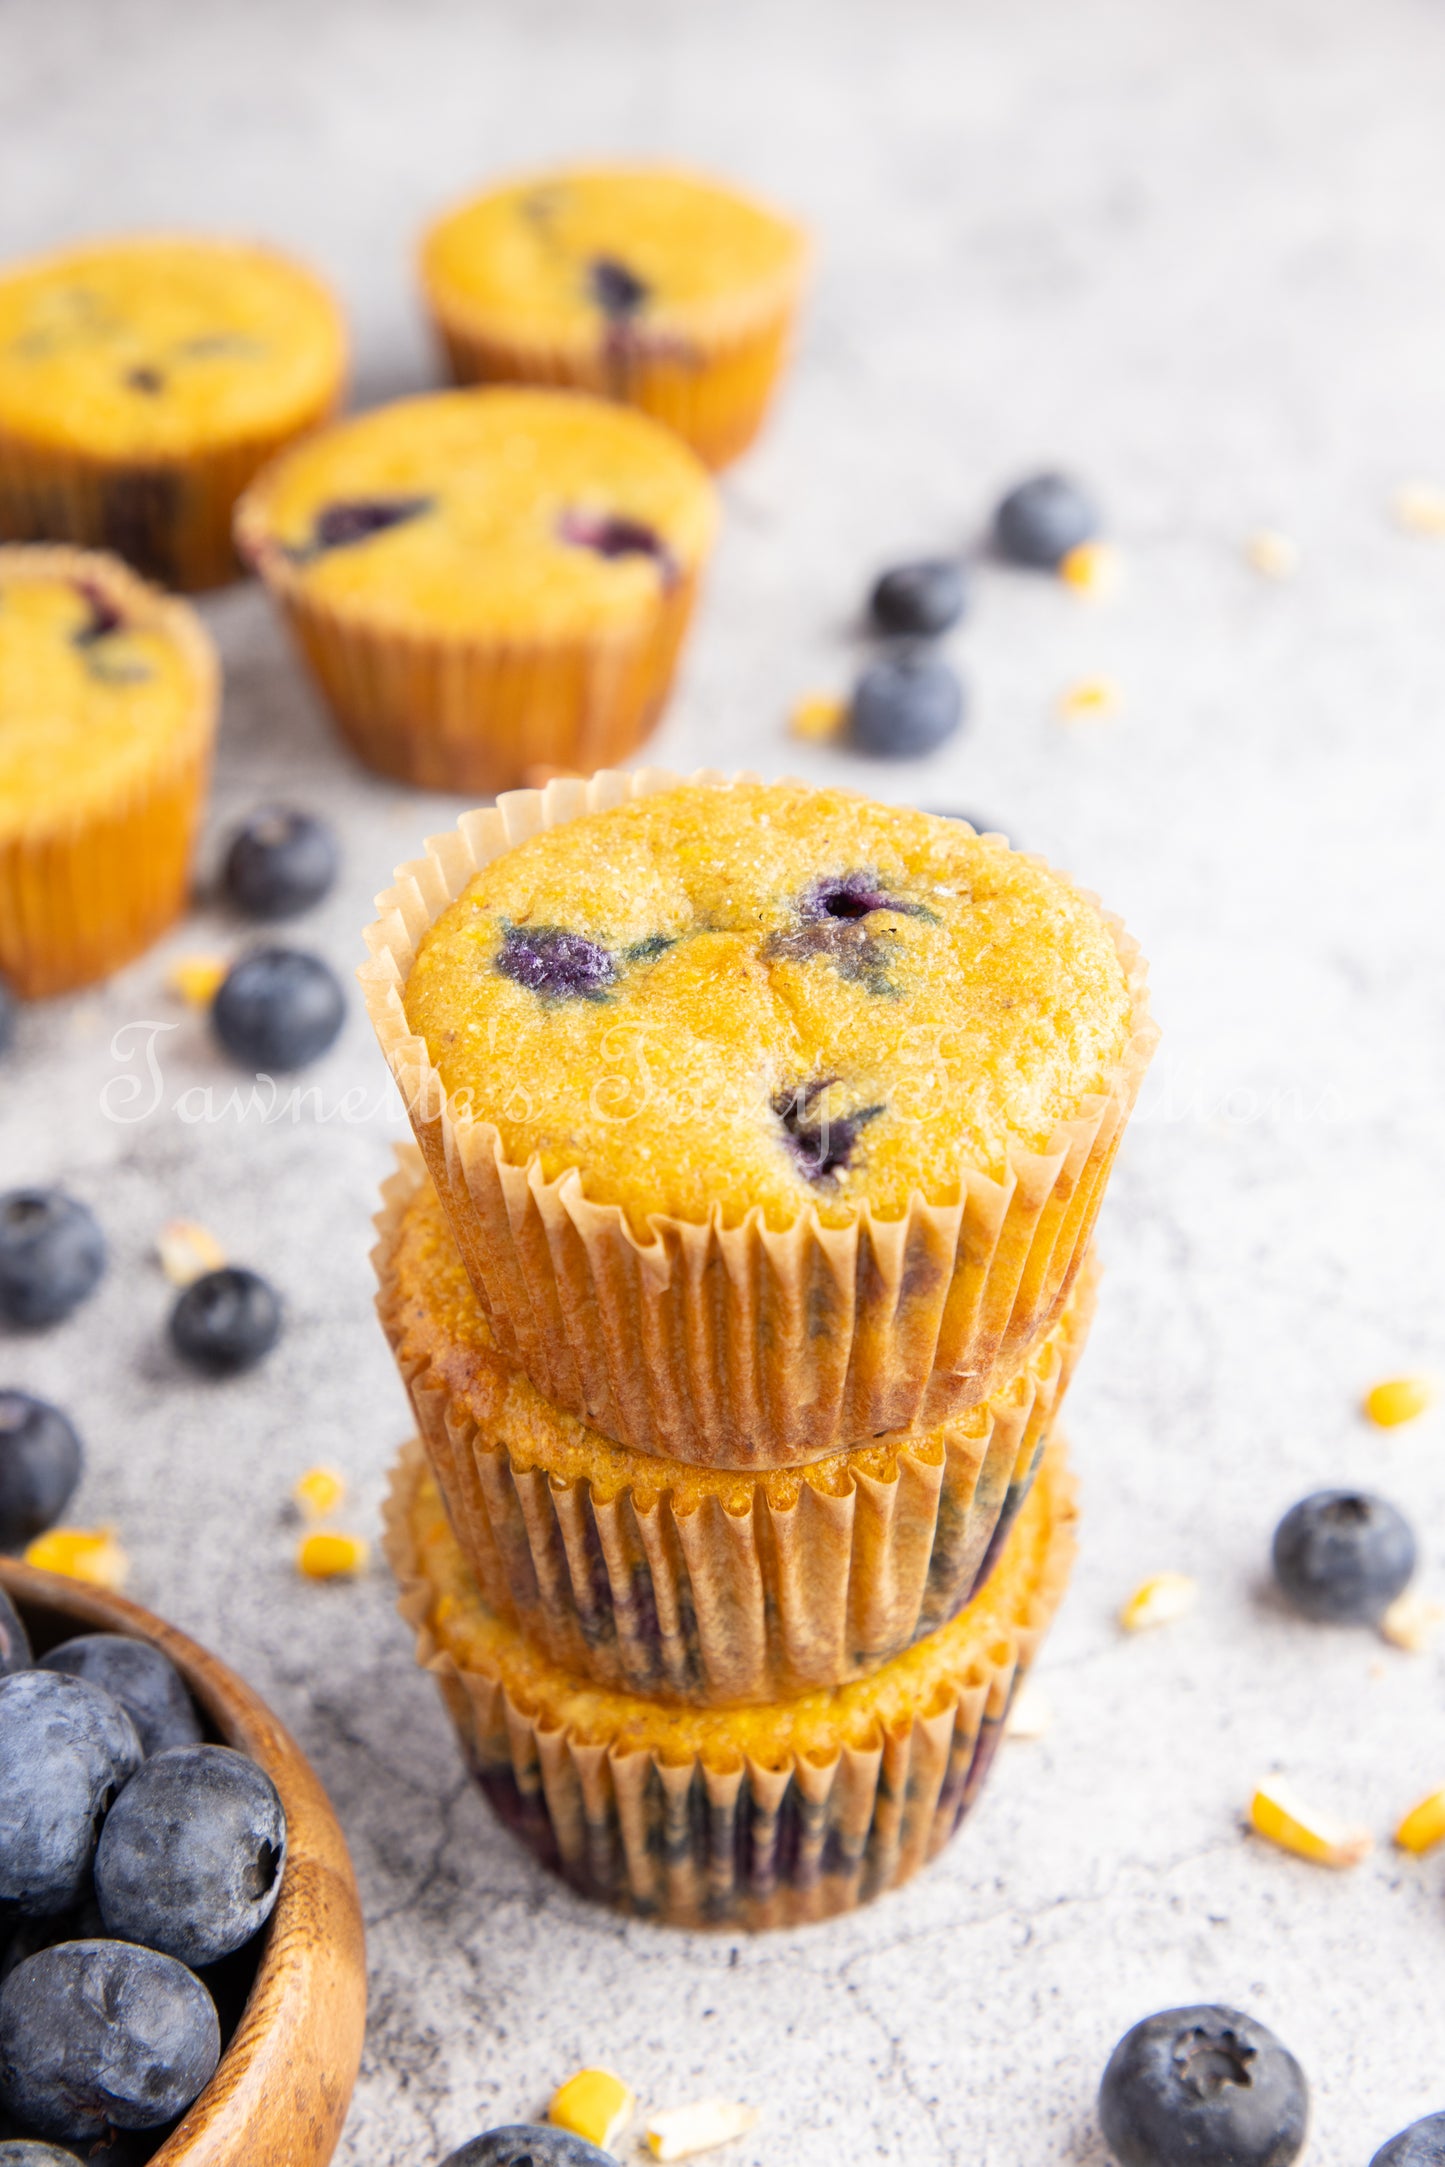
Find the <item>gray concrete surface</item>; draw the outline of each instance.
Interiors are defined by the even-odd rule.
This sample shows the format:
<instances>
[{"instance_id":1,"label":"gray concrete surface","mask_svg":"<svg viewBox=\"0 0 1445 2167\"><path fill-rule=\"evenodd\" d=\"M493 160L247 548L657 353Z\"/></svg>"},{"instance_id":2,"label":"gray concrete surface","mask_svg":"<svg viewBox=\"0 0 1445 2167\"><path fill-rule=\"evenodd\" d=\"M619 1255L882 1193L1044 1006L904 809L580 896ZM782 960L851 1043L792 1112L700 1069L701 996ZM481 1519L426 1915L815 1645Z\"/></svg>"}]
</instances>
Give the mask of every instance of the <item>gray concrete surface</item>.
<instances>
[{"instance_id":1,"label":"gray concrete surface","mask_svg":"<svg viewBox=\"0 0 1445 2167\"><path fill-rule=\"evenodd\" d=\"M98 994L32 1016L0 1086L0 1178L71 1181L106 1219L117 1263L95 1304L51 1336L0 1341L0 1375L64 1399L90 1440L82 1515L116 1522L134 1558L134 1592L215 1645L270 1696L314 1756L350 1833L369 1915L373 2019L343 2160L422 2167L486 2122L529 2114L579 2062L613 2063L652 2105L723 2091L765 2110L737 2165L1098 2166L1093 2090L1115 2036L1145 2011L1195 1996L1239 2002L1280 2029L1313 2080L1315 2167L1360 2167L1390 2131L1445 2100L1440 2054L1443 1862L1403 1862L1387 1841L1398 1812L1445 1777L1441 1660L1290 1623L1262 1586L1270 1528L1296 1494L1336 1478L1379 1485L1416 1516L1428 1589L1445 1594L1441 1420L1383 1436L1358 1419L1357 1394L1377 1374L1442 1360L1445 550L1391 527L1391 487L1445 469L1445 12L1436 0L1022 0L1014 6L760 0L686 8L641 0L180 5L0 0L0 255L97 227L177 221L260 231L309 254L345 292L368 400L431 380L408 254L423 215L480 175L585 149L676 153L770 189L817 226L822 264L797 375L767 445L726 485L727 534L660 757L834 777L928 805L974 807L1101 889L1147 946L1167 1040L1105 1216L1105 1303L1072 1406L1087 1518L1082 1566L1043 1669L1057 1716L1043 1742L1009 1747L975 1821L927 1878L851 1922L758 1943L669 1936L590 1911L535 1872L471 1794L378 1572L357 1588L301 1585L282 1508L295 1473L318 1459L343 1465L369 1528L405 1409L369 1311L368 1216L397 1125L360 1009L296 1117L194 1119L234 1081L161 987L167 954L240 944L242 929L203 909L165 949ZM1005 480L1050 458L1077 465L1104 493L1129 576L1116 604L1091 610L1046 583L989 572L957 651L975 686L971 733L930 765L876 768L784 741L781 716L797 691L847 680L854 599L889 555L965 539ZM207 605L229 672L213 827L278 791L329 811L346 836L345 882L304 934L349 971L373 891L456 806L375 783L346 763L254 590ZM218 1389L182 1377L165 1352L153 1236L169 1215L195 1215L286 1290L289 1336L262 1372ZM1238 1826L1253 1780L1272 1765L1382 1838L1370 1863L1337 1877L1266 1850ZM1122 1640L1114 1610L1140 1575L1169 1565L1200 1577L1197 1614L1151 1640ZM116 1103L118 1030L162 1020L163 1103ZM1098 670L1120 681L1118 720L1064 728L1052 713L1062 683ZM1242 538L1266 522L1298 538L1300 577L1274 588L1243 565Z\"/></svg>"}]
</instances>

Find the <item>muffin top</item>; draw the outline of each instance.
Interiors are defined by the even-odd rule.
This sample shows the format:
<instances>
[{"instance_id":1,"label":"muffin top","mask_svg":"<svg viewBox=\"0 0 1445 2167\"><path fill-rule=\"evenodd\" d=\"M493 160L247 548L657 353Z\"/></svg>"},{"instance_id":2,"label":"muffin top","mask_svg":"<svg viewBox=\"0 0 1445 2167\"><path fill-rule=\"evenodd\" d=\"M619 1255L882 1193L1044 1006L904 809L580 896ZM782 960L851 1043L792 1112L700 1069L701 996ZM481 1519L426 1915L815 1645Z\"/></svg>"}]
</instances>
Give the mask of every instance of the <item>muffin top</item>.
<instances>
[{"instance_id":1,"label":"muffin top","mask_svg":"<svg viewBox=\"0 0 1445 2167\"><path fill-rule=\"evenodd\" d=\"M716 522L715 493L703 467L677 438L644 416L599 400L562 392L497 388L443 393L398 402L319 432L273 462L242 501L236 527L243 552L270 574L299 581L314 599L373 621L474 633L565 637L631 631L651 619L661 592L698 568L710 545Z\"/></svg>"},{"instance_id":2,"label":"muffin top","mask_svg":"<svg viewBox=\"0 0 1445 2167\"><path fill-rule=\"evenodd\" d=\"M548 1180L574 1167L590 1200L621 1206L644 1240L651 1214L736 1225L754 1205L778 1228L812 1205L825 1226L903 1215L915 1191L935 1205L957 1201L965 1167L1001 1178L1011 1145L1039 1151L1086 1097L1106 1087L1137 1023L1134 990L1111 923L1090 899L1043 866L956 822L803 785L686 784L546 829L484 866L423 936L402 995L409 1029L423 1039L455 1112L494 1124L513 1164L536 1158Z\"/></svg>"},{"instance_id":3,"label":"muffin top","mask_svg":"<svg viewBox=\"0 0 1445 2167\"><path fill-rule=\"evenodd\" d=\"M195 237L137 237L75 247L0 271L0 428L105 459L178 458L199 445L268 436L326 410L336 397L345 362L345 336L338 310L326 290L302 267L259 247Z\"/></svg>"},{"instance_id":4,"label":"muffin top","mask_svg":"<svg viewBox=\"0 0 1445 2167\"><path fill-rule=\"evenodd\" d=\"M0 840L36 825L109 805L152 774L170 750L188 753L209 734L217 670L209 643L193 613L150 588L110 557L67 550L0 547Z\"/></svg>"},{"instance_id":5,"label":"muffin top","mask_svg":"<svg viewBox=\"0 0 1445 2167\"><path fill-rule=\"evenodd\" d=\"M724 335L788 298L803 267L807 247L801 229L759 204L701 177L669 168L599 167L535 176L471 199L440 220L425 237L423 277L442 309L516 344L589 349L619 330L643 339Z\"/></svg>"}]
</instances>

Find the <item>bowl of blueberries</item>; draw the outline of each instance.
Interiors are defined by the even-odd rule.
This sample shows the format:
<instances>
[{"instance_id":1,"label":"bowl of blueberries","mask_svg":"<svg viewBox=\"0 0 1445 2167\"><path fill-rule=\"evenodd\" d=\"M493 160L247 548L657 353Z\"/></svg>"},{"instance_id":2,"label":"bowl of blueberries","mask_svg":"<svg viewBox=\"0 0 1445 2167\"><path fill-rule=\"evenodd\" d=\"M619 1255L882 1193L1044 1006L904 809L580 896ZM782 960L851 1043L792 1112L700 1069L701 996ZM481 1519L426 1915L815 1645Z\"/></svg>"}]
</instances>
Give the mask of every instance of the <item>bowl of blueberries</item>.
<instances>
[{"instance_id":1,"label":"bowl of blueberries","mask_svg":"<svg viewBox=\"0 0 1445 2167\"><path fill-rule=\"evenodd\" d=\"M333 2154L359 2065L365 2010L364 1940L356 1884L345 1842L320 1783L293 1740L242 1680L194 1642L121 1596L0 1557L0 2167L73 2167L77 2157L108 2167L316 2166Z\"/></svg>"}]
</instances>

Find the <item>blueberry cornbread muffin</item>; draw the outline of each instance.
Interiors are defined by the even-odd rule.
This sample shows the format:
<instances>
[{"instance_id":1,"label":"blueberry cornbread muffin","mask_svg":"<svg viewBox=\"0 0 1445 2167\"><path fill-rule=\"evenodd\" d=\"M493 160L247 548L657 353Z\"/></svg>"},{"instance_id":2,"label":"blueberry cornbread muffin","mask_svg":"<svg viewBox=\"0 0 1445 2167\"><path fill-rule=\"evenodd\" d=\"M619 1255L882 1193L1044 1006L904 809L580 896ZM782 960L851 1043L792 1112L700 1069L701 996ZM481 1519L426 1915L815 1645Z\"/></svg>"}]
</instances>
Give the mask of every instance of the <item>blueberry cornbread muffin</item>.
<instances>
[{"instance_id":1,"label":"blueberry cornbread muffin","mask_svg":"<svg viewBox=\"0 0 1445 2167\"><path fill-rule=\"evenodd\" d=\"M708 1704L767 1699L861 1677L953 1617L970 1598L1024 1500L1092 1317L1095 1275L1086 1263L1060 1319L1017 1374L989 1400L931 1429L894 1433L848 1453L761 1475L698 1468L618 1447L549 1402L501 1356L467 1277L443 1210L416 1153L409 1148L386 1190L377 1228L378 1308L461 1547L487 1607L519 1625L546 1655L579 1679Z\"/></svg>"},{"instance_id":2,"label":"blueberry cornbread muffin","mask_svg":"<svg viewBox=\"0 0 1445 2167\"><path fill-rule=\"evenodd\" d=\"M340 397L346 365L345 331L332 297L306 270L267 249L203 237L141 236L74 247L0 271L0 539L65 541L111 549L166 585L186 589L212 587L238 574L230 528L235 502L252 477L281 447L328 416Z\"/></svg>"},{"instance_id":3,"label":"blueberry cornbread muffin","mask_svg":"<svg viewBox=\"0 0 1445 2167\"><path fill-rule=\"evenodd\" d=\"M632 751L659 717L716 525L715 495L706 473L685 446L642 416L566 393L503 390L448 393L403 401L338 425L303 444L263 475L241 505L236 526L242 551L267 580L353 751L379 771L428 787L489 793L519 782L532 765L588 770Z\"/></svg>"},{"instance_id":4,"label":"blueberry cornbread muffin","mask_svg":"<svg viewBox=\"0 0 1445 2167\"><path fill-rule=\"evenodd\" d=\"M387 1515L387 1551L401 1588L401 1612L417 1632L418 1660L435 1675L471 1768L500 1818L550 1867L586 1896L666 1924L754 1929L792 1925L846 1911L905 1881L949 1840L984 1782L1011 1700L1058 1608L1074 1557L1075 1496L1061 1446L1053 1445L987 1585L954 1620L860 1682L761 1704L709 1709L684 1707L585 1685L482 1604L419 1448L411 1446L395 1471Z\"/></svg>"},{"instance_id":5,"label":"blueberry cornbread muffin","mask_svg":"<svg viewBox=\"0 0 1445 2167\"><path fill-rule=\"evenodd\" d=\"M596 167L535 176L469 199L434 225L423 242L422 273L426 297L457 382L511 381L560 385L594 392L639 407L678 432L711 468L721 467L744 451L757 434L788 352L806 264L807 242L797 225L732 190L692 174L663 167Z\"/></svg>"},{"instance_id":6,"label":"blueberry cornbread muffin","mask_svg":"<svg viewBox=\"0 0 1445 2167\"><path fill-rule=\"evenodd\" d=\"M645 775L556 784L466 819L384 897L365 980L372 1015L498 1344L547 1397L631 1448L705 1465L767 1467L812 1459L897 1429L941 1421L986 1397L1058 1318L1084 1252L1112 1156L1152 1046L1140 959L1118 923L1046 866L954 822L808 787Z\"/></svg>"},{"instance_id":7,"label":"blueberry cornbread muffin","mask_svg":"<svg viewBox=\"0 0 1445 2167\"><path fill-rule=\"evenodd\" d=\"M62 993L102 977L140 953L178 916L185 904L191 848L206 785L218 698L218 670L210 641L191 609L149 587L113 557L66 549L0 547L0 975L28 998Z\"/></svg>"}]
</instances>

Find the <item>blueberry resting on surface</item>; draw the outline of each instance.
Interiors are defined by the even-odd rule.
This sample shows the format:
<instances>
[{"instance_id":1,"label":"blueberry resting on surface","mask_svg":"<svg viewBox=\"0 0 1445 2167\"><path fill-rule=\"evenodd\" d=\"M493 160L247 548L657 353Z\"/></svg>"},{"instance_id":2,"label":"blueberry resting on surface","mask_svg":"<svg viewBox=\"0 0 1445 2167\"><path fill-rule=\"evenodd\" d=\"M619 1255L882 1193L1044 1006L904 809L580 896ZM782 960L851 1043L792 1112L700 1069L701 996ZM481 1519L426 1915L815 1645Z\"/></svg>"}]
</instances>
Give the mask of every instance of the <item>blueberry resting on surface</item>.
<instances>
[{"instance_id":1,"label":"blueberry resting on surface","mask_svg":"<svg viewBox=\"0 0 1445 2167\"><path fill-rule=\"evenodd\" d=\"M637 555L649 556L656 561L664 581L669 583L676 575L676 566L670 550L656 530L644 522L626 516L570 511L562 516L557 529L560 538L570 545L590 549L608 560Z\"/></svg>"},{"instance_id":2,"label":"blueberry resting on surface","mask_svg":"<svg viewBox=\"0 0 1445 2167\"><path fill-rule=\"evenodd\" d=\"M872 589L868 610L875 626L885 634L934 637L949 629L964 613L967 593L962 565L952 559L929 559L901 565L882 573Z\"/></svg>"},{"instance_id":3,"label":"blueberry resting on surface","mask_svg":"<svg viewBox=\"0 0 1445 2167\"><path fill-rule=\"evenodd\" d=\"M823 1078L801 1084L772 1098L772 1109L782 1123L790 1153L806 1178L818 1184L846 1172L863 1127L886 1110L881 1102L850 1114L828 1116L819 1103L836 1078Z\"/></svg>"},{"instance_id":4,"label":"blueberry resting on surface","mask_svg":"<svg viewBox=\"0 0 1445 2167\"><path fill-rule=\"evenodd\" d=\"M86 1680L38 1669L18 1672L0 1681L0 1904L10 1904L26 1916L43 1916L73 1907L87 1890L98 1829L114 1798L142 1764L141 1742L127 1713L110 1695Z\"/></svg>"},{"instance_id":5,"label":"blueberry resting on surface","mask_svg":"<svg viewBox=\"0 0 1445 2167\"><path fill-rule=\"evenodd\" d=\"M94 1866L96 1896L107 1933L155 1948L196 1969L218 1961L248 1942L270 1915L279 1894L286 1855L286 1822L281 1800L269 1776L249 1757L224 1746L200 1744L164 1753L146 1763L117 1799L102 1829Z\"/></svg>"},{"instance_id":6,"label":"blueberry resting on surface","mask_svg":"<svg viewBox=\"0 0 1445 2167\"><path fill-rule=\"evenodd\" d=\"M48 1651L40 1660L41 1668L86 1679L115 1698L133 1721L144 1752L148 1757L172 1748L197 1745L203 1736L199 1714L178 1671L158 1647L117 1633L93 1633L75 1637Z\"/></svg>"},{"instance_id":7,"label":"blueberry resting on surface","mask_svg":"<svg viewBox=\"0 0 1445 2167\"><path fill-rule=\"evenodd\" d=\"M1369 2167L1445 2167L1445 2111L1422 2118L1387 2142L1372 2158ZM3 2167L3 2153L0 2153L0 2167Z\"/></svg>"},{"instance_id":8,"label":"blueberry resting on surface","mask_svg":"<svg viewBox=\"0 0 1445 2167\"><path fill-rule=\"evenodd\" d=\"M8 1594L0 1588L0 1676L5 1676L33 1667L33 1653L25 1626Z\"/></svg>"},{"instance_id":9,"label":"blueberry resting on surface","mask_svg":"<svg viewBox=\"0 0 1445 2167\"><path fill-rule=\"evenodd\" d=\"M7 980L0 975L0 1056L8 1051L15 1039L18 1020L18 1001Z\"/></svg>"},{"instance_id":10,"label":"blueberry resting on surface","mask_svg":"<svg viewBox=\"0 0 1445 2167\"><path fill-rule=\"evenodd\" d=\"M243 1267L223 1267L198 1278L180 1293L169 1320L169 1334L176 1351L194 1366L214 1376L232 1375L253 1367L274 1347L280 1334L282 1319L280 1302L272 1287L258 1274Z\"/></svg>"},{"instance_id":11,"label":"blueberry resting on surface","mask_svg":"<svg viewBox=\"0 0 1445 2167\"><path fill-rule=\"evenodd\" d=\"M432 511L435 500L428 496L405 496L386 499L363 499L331 502L314 516L310 540L286 551L295 563L305 563L334 549L353 546Z\"/></svg>"},{"instance_id":12,"label":"blueberry resting on surface","mask_svg":"<svg viewBox=\"0 0 1445 2167\"><path fill-rule=\"evenodd\" d=\"M14 1189L0 1196L0 1317L23 1326L45 1325L63 1319L94 1290L106 1266L106 1244L98 1222L87 1206L59 1189Z\"/></svg>"},{"instance_id":13,"label":"blueberry resting on surface","mask_svg":"<svg viewBox=\"0 0 1445 2167\"><path fill-rule=\"evenodd\" d=\"M267 1073L293 1071L320 1057L335 1043L345 1019L345 997L335 973L319 956L278 946L253 950L234 963L216 994L211 1011L213 1028L224 1049L239 1063Z\"/></svg>"},{"instance_id":14,"label":"blueberry resting on surface","mask_svg":"<svg viewBox=\"0 0 1445 2167\"><path fill-rule=\"evenodd\" d=\"M592 299L610 321L620 323L628 321L644 306L650 290L648 285L618 259L600 256L592 259L588 267L588 286Z\"/></svg>"},{"instance_id":15,"label":"blueberry resting on surface","mask_svg":"<svg viewBox=\"0 0 1445 2167\"><path fill-rule=\"evenodd\" d=\"M63 1412L49 1403L17 1389L0 1389L0 1551L19 1551L58 1520L78 1484L84 1457L79 1435Z\"/></svg>"},{"instance_id":16,"label":"blueberry resting on surface","mask_svg":"<svg viewBox=\"0 0 1445 2167\"><path fill-rule=\"evenodd\" d=\"M1369 1624L1376 1622L1408 1583L1416 1567L1416 1541L1410 1525L1391 1503L1370 1494L1338 1490L1315 1493L1292 1507L1276 1528L1272 1550L1274 1573L1281 1592L1294 1609L1317 1622Z\"/></svg>"},{"instance_id":17,"label":"blueberry resting on surface","mask_svg":"<svg viewBox=\"0 0 1445 2167\"><path fill-rule=\"evenodd\" d=\"M616 2167L614 2155L603 2151L574 2134L548 2125L524 2124L497 2128L473 2139L448 2155L439 2167Z\"/></svg>"},{"instance_id":18,"label":"blueberry resting on surface","mask_svg":"<svg viewBox=\"0 0 1445 2167\"><path fill-rule=\"evenodd\" d=\"M1196 2005L1161 2012L1134 2026L1114 2048L1099 2089L1099 2117L1105 2141L1119 2167L1176 2167L1187 2160L1194 2167L1289 2167L1303 2146L1308 2115L1308 2089L1300 2065L1272 2032L1245 2014L1219 2006Z\"/></svg>"},{"instance_id":19,"label":"blueberry resting on surface","mask_svg":"<svg viewBox=\"0 0 1445 2167\"><path fill-rule=\"evenodd\" d=\"M318 818L291 807L268 807L252 815L233 836L224 861L223 884L230 901L249 917L265 920L285 919L309 908L325 897L336 879L339 857L334 832Z\"/></svg>"},{"instance_id":20,"label":"blueberry resting on surface","mask_svg":"<svg viewBox=\"0 0 1445 2167\"><path fill-rule=\"evenodd\" d=\"M545 997L598 1000L617 977L617 964L610 950L560 926L506 927L502 947L495 958L495 968L503 976Z\"/></svg>"},{"instance_id":21,"label":"blueberry resting on surface","mask_svg":"<svg viewBox=\"0 0 1445 2167\"><path fill-rule=\"evenodd\" d=\"M1084 490L1067 476L1048 472L1025 481L1006 495L997 508L994 524L994 545L999 555L1012 563L1036 569L1054 570L1071 550L1099 534L1102 523L1097 507Z\"/></svg>"},{"instance_id":22,"label":"blueberry resting on surface","mask_svg":"<svg viewBox=\"0 0 1445 2167\"><path fill-rule=\"evenodd\" d=\"M81 1940L42 1951L20 1966L0 1989L0 2097L16 2119L47 2136L75 2139L98 2138L110 2125L124 2129L157 2128L186 2110L209 2081L220 2059L220 2028L214 2003L204 1984L176 1960L152 1950L108 1940Z\"/></svg>"},{"instance_id":23,"label":"blueberry resting on surface","mask_svg":"<svg viewBox=\"0 0 1445 2167\"><path fill-rule=\"evenodd\" d=\"M945 663L923 652L908 652L879 660L864 671L855 688L850 709L850 737L854 748L881 758L914 758L935 750L958 731L964 716L963 688L957 674Z\"/></svg>"}]
</instances>

